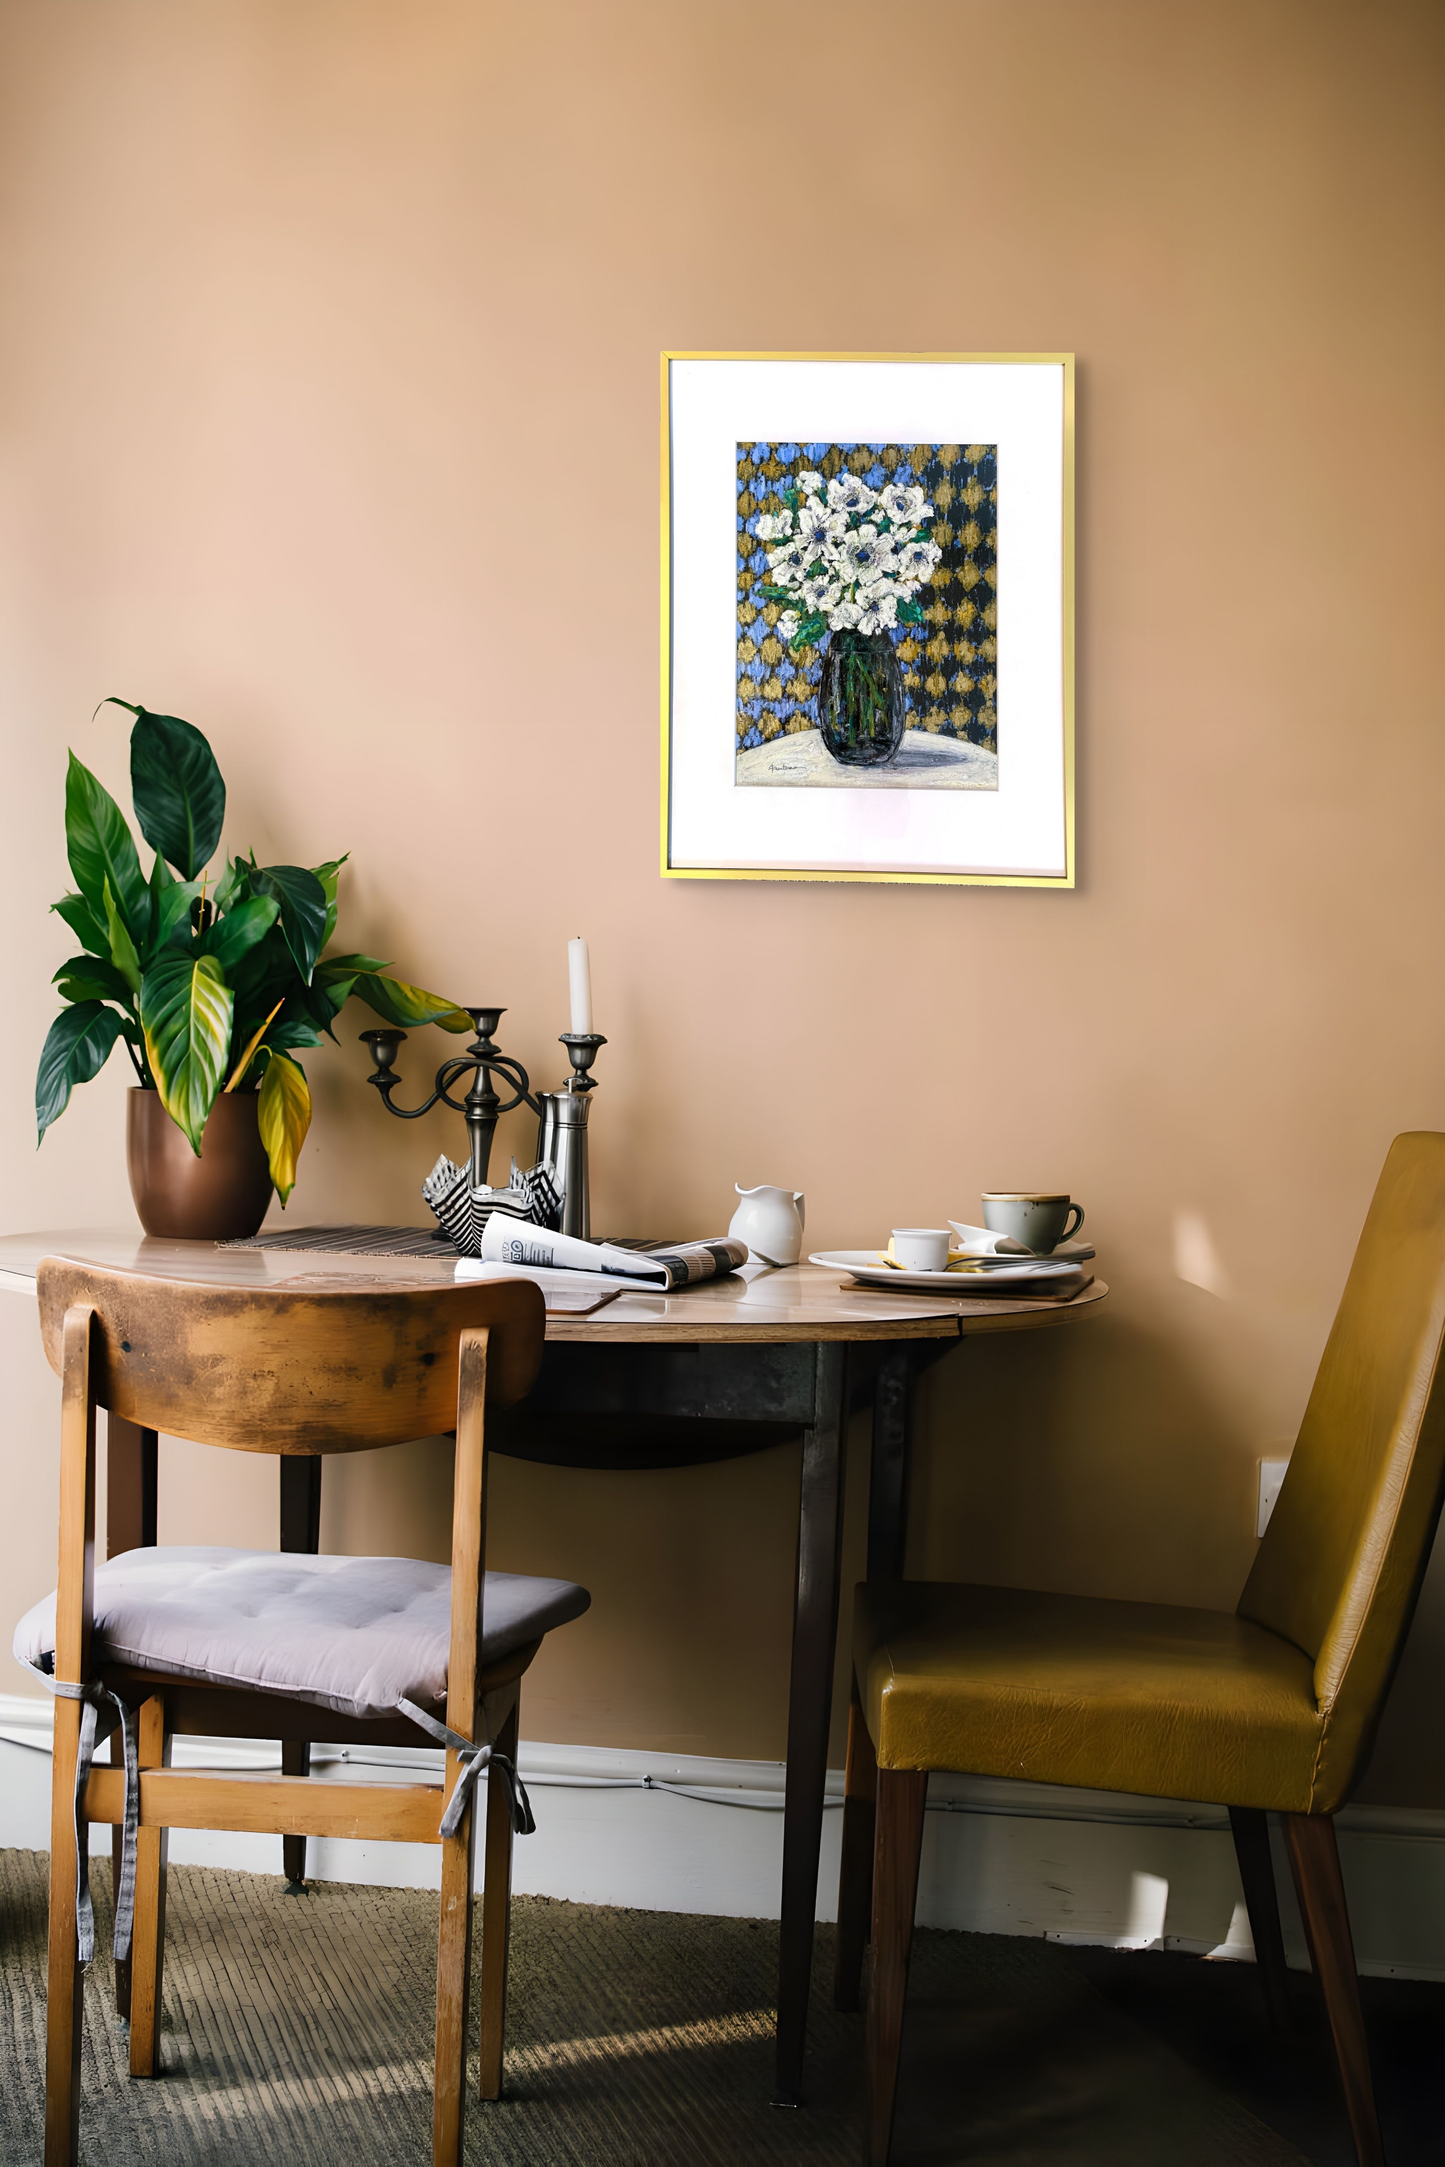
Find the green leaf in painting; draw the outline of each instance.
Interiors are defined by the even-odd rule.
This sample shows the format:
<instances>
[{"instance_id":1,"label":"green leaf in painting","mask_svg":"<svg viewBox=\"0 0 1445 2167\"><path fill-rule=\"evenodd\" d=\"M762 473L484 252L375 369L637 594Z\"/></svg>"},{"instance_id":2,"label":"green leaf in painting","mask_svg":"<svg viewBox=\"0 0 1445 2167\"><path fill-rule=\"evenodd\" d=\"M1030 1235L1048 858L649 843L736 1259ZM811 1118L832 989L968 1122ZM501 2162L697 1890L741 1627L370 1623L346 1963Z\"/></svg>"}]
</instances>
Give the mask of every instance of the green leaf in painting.
<instances>
[{"instance_id":1,"label":"green leaf in painting","mask_svg":"<svg viewBox=\"0 0 1445 2167\"><path fill-rule=\"evenodd\" d=\"M284 1053L273 1051L261 1083L258 1104L258 1125L263 1145L267 1152L273 1182L284 1209L295 1184L297 1161L311 1121L311 1100L307 1081L301 1067Z\"/></svg>"},{"instance_id":2,"label":"green leaf in painting","mask_svg":"<svg viewBox=\"0 0 1445 2167\"><path fill-rule=\"evenodd\" d=\"M147 1056L166 1110L186 1135L198 1156L206 1120L222 1083L232 1030L234 997L215 958L167 948L145 972L141 995L141 1016Z\"/></svg>"},{"instance_id":3,"label":"green leaf in painting","mask_svg":"<svg viewBox=\"0 0 1445 2167\"><path fill-rule=\"evenodd\" d=\"M790 641L790 647L794 653L799 653L805 647L816 644L828 627L827 617L814 613L805 617Z\"/></svg>"},{"instance_id":4,"label":"green leaf in painting","mask_svg":"<svg viewBox=\"0 0 1445 2167\"><path fill-rule=\"evenodd\" d=\"M316 873L304 868L285 865L250 869L250 881L254 894L274 897L279 906L281 930L304 982L309 985L325 938L328 904L326 890Z\"/></svg>"},{"instance_id":5,"label":"green leaf in painting","mask_svg":"<svg viewBox=\"0 0 1445 2167\"><path fill-rule=\"evenodd\" d=\"M262 939L279 915L279 904L273 896L253 898L234 907L214 923L203 939L206 952L216 957L229 977L235 964Z\"/></svg>"},{"instance_id":6,"label":"green leaf in painting","mask_svg":"<svg viewBox=\"0 0 1445 2167\"><path fill-rule=\"evenodd\" d=\"M118 909L108 875L104 883L104 905L111 950L111 960L132 994L139 994L142 976L139 954Z\"/></svg>"},{"instance_id":7,"label":"green leaf in painting","mask_svg":"<svg viewBox=\"0 0 1445 2167\"><path fill-rule=\"evenodd\" d=\"M922 607L914 600L905 600L897 603L896 614L898 622L905 625L917 625L925 621Z\"/></svg>"},{"instance_id":8,"label":"green leaf in painting","mask_svg":"<svg viewBox=\"0 0 1445 2167\"><path fill-rule=\"evenodd\" d=\"M104 911L104 882L109 877L119 908L134 930L145 930L149 898L132 835L118 806L94 775L70 753L66 789L66 833L69 862L80 893L98 915Z\"/></svg>"},{"instance_id":9,"label":"green leaf in painting","mask_svg":"<svg viewBox=\"0 0 1445 2167\"><path fill-rule=\"evenodd\" d=\"M388 1023L401 1028L408 1028L434 1022L453 1033L469 1031L473 1028L471 1020L464 1011L447 999L397 979L370 972L358 973L354 992Z\"/></svg>"},{"instance_id":10,"label":"green leaf in painting","mask_svg":"<svg viewBox=\"0 0 1445 2167\"><path fill-rule=\"evenodd\" d=\"M108 1057L121 1030L121 1017L97 1000L85 1000L63 1011L50 1028L40 1059L36 1083L36 1110L39 1141L66 1107L73 1086L93 1079Z\"/></svg>"},{"instance_id":11,"label":"green leaf in painting","mask_svg":"<svg viewBox=\"0 0 1445 2167\"><path fill-rule=\"evenodd\" d=\"M108 959L110 954L109 938L103 920L83 897L77 894L69 894L61 899L50 908L63 919L90 954Z\"/></svg>"},{"instance_id":12,"label":"green leaf in painting","mask_svg":"<svg viewBox=\"0 0 1445 2167\"><path fill-rule=\"evenodd\" d=\"M131 735L130 754L132 797L136 817L146 840L187 880L195 877L210 861L220 841L226 802L225 786L207 738L182 718L151 713L140 706Z\"/></svg>"}]
</instances>

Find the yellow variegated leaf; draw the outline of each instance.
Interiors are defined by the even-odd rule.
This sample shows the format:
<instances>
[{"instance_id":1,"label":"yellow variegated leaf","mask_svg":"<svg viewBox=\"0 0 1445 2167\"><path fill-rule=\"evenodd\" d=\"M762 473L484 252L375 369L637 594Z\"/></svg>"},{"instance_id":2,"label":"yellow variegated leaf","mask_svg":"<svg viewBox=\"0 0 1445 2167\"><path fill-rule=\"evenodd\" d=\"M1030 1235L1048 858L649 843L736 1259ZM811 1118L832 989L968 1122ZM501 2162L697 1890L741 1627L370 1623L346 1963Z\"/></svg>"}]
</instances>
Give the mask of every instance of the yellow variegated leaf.
<instances>
[{"instance_id":1,"label":"yellow variegated leaf","mask_svg":"<svg viewBox=\"0 0 1445 2167\"><path fill-rule=\"evenodd\" d=\"M163 1104L199 1156L202 1133L221 1084L232 1031L235 996L225 983L218 960L208 955L193 957L180 949L165 950L144 974L141 991L141 1019L147 1055Z\"/></svg>"},{"instance_id":2,"label":"yellow variegated leaf","mask_svg":"<svg viewBox=\"0 0 1445 2167\"><path fill-rule=\"evenodd\" d=\"M256 1054L265 1032L284 1003L284 995L282 1000L278 1000L266 1018L253 1034L235 1065L231 1075L224 1088L227 1094L234 1092Z\"/></svg>"},{"instance_id":3,"label":"yellow variegated leaf","mask_svg":"<svg viewBox=\"0 0 1445 2167\"><path fill-rule=\"evenodd\" d=\"M258 1128L268 1158L273 1182L284 1209L295 1183L298 1158L311 1121L311 1099L304 1072L288 1055L272 1049L260 1088L258 1108Z\"/></svg>"},{"instance_id":4,"label":"yellow variegated leaf","mask_svg":"<svg viewBox=\"0 0 1445 2167\"><path fill-rule=\"evenodd\" d=\"M355 994L391 1025L407 1029L434 1022L449 1032L462 1033L474 1029L467 1013L447 998L382 973L361 971L356 975L353 989Z\"/></svg>"}]
</instances>

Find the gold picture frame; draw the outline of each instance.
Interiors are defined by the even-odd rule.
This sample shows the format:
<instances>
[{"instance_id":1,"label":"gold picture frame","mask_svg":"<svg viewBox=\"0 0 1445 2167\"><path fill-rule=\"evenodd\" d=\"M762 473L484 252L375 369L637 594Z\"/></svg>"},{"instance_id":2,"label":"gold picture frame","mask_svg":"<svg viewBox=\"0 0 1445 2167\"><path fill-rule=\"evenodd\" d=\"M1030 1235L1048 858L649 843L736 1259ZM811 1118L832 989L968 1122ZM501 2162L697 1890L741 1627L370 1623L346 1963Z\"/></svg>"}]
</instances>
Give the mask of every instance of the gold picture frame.
<instances>
[{"instance_id":1,"label":"gold picture frame","mask_svg":"<svg viewBox=\"0 0 1445 2167\"><path fill-rule=\"evenodd\" d=\"M802 880L1072 889L1075 884L1074 557L1075 361L1068 353L843 353L668 350L661 355L661 873L671 879ZM882 787L850 791L738 791L731 802L765 810L773 832L756 855L777 858L780 823L797 806L814 832L830 819L857 834L860 818L877 814L881 833L820 863L818 833L797 853L802 863L738 862L747 850L708 848L719 816L737 826L744 814L721 814L723 770L717 740L720 717L720 460L726 436L747 440L728 412L767 413L770 388L780 386L783 411L814 386L820 397L819 413L843 411L833 392L860 400L879 430L895 386L898 413L916 420L935 388L945 403L977 394L979 414L997 410L1022 446L1032 412L1042 417L1034 471L1051 475L1057 458L1057 519L1050 508L1034 560L1016 552L1032 584L1009 632L1014 642L1023 640L1025 615L1034 635L1058 661L1031 684L1037 713L1029 758L1013 763L1048 814L1035 820L1042 839L1033 858L1012 832L1029 814L1022 790L1015 793L1022 810L1002 810L1011 766L1002 749L994 753L995 782L935 791L888 776L889 789L907 791L909 827L926 815L931 827L922 845L930 862L879 862L891 850L885 832L899 828L901 809ZM684 650L706 614L708 748L700 755L699 701L679 698L679 670L700 676ZM1000 862L948 862L939 840L955 829L966 853L969 833L984 833L991 818L1005 840L988 846ZM1007 710L1003 631L1010 612L1006 595L999 630L997 745L1019 723ZM708 536L702 538L696 475L706 468ZM679 535L687 525L687 565L678 570ZM728 696L737 726L737 670L732 671ZM707 431L707 461L689 447ZM708 582L706 611L700 615L695 589ZM1027 496L1031 508L1048 492L1035 485ZM877 430L853 432L865 448ZM1010 561L1000 545L999 583ZM790 373L800 364L813 366L809 377ZM845 450L847 431L830 431ZM820 419L814 439L831 435ZM919 373L949 370L947 379ZM969 444L970 455L993 445ZM801 712L788 727L804 728ZM1040 621L1056 610L1057 624ZM740 779L736 760L728 780Z\"/></svg>"}]
</instances>

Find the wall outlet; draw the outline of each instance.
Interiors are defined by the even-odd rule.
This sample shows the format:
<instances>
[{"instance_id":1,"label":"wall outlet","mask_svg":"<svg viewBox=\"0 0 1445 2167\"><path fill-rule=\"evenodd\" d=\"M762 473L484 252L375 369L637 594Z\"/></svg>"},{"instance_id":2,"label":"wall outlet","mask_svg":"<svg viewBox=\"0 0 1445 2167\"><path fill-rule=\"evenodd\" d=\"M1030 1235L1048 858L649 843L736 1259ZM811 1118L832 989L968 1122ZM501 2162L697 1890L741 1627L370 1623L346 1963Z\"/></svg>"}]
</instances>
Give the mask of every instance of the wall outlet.
<instances>
[{"instance_id":1,"label":"wall outlet","mask_svg":"<svg viewBox=\"0 0 1445 2167\"><path fill-rule=\"evenodd\" d=\"M1289 1457L1265 1457L1258 1461L1258 1494L1256 1535L1263 1538L1289 1464Z\"/></svg>"}]
</instances>

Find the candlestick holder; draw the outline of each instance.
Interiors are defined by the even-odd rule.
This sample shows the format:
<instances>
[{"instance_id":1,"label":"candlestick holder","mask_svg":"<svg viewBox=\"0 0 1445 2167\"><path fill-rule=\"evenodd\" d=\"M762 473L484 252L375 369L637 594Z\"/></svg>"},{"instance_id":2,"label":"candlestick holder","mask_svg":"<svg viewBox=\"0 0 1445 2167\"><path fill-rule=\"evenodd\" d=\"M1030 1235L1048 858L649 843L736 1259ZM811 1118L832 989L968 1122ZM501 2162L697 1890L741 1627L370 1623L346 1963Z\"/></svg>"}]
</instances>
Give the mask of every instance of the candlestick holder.
<instances>
[{"instance_id":1,"label":"candlestick holder","mask_svg":"<svg viewBox=\"0 0 1445 2167\"><path fill-rule=\"evenodd\" d=\"M589 1072L599 1048L607 1042L600 1034L562 1033L560 1041L567 1049L573 1072L559 1092L540 1095L538 1159L552 1164L564 1202L560 1231L585 1240L591 1239L588 1133L589 1093L597 1087Z\"/></svg>"},{"instance_id":2,"label":"candlestick holder","mask_svg":"<svg viewBox=\"0 0 1445 2167\"><path fill-rule=\"evenodd\" d=\"M526 1067L498 1047L494 1038L504 1007L465 1007L477 1035L464 1052L450 1057L437 1068L432 1094L414 1109L399 1106L392 1095L402 1082L394 1067L397 1051L409 1034L395 1027L377 1028L358 1035L370 1047L375 1067L368 1080L378 1091L389 1112L405 1120L418 1119L440 1103L463 1115L468 1132L470 1185L474 1188L487 1186L492 1139L500 1116L524 1104L539 1117L538 1160L553 1164L563 1200L563 1231L585 1233L590 1224L586 1131L590 1092L597 1086L589 1071L605 1038L597 1034L562 1034L573 1072L560 1092L533 1095ZM470 1072L472 1086L459 1101L452 1090ZM493 1086L494 1075L512 1094L504 1098Z\"/></svg>"}]
</instances>

